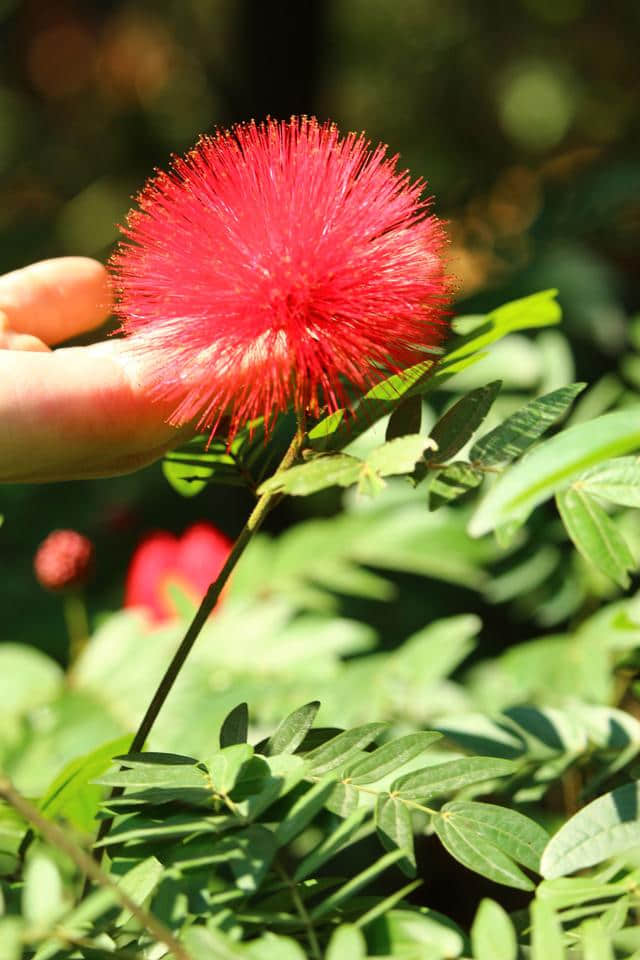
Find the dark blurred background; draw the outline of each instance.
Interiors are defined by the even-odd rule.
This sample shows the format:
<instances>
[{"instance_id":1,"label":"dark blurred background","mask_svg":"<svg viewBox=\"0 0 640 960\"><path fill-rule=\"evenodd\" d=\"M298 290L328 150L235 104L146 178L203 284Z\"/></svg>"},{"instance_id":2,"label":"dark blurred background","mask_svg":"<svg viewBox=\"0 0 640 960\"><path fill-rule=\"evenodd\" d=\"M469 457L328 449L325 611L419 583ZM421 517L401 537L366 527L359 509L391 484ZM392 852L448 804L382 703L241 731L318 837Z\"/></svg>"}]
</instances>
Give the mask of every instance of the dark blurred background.
<instances>
[{"instance_id":1,"label":"dark blurred background","mask_svg":"<svg viewBox=\"0 0 640 960\"><path fill-rule=\"evenodd\" d=\"M638 68L640 5L636 0L497 0L493 2L416 0L154 0L0 0L0 269L4 272L37 259L71 253L107 258L132 197L155 167L191 146L199 134L247 118L307 113L335 120L343 131L365 129L373 141L386 141L413 173L427 178L437 213L450 222L452 268L460 280L456 310L472 312L548 286L559 288L580 377L592 379L617 364L625 348L626 320L639 306L640 174L640 72ZM34 548L54 526L73 526L91 535L98 542L98 575L90 597L93 610L119 605L126 561L136 540L151 528L179 530L195 518L208 517L234 536L247 509L244 495L219 491L185 502L168 488L157 466L132 477L100 483L5 487L0 493L0 513L7 515L0 539L3 596L2 639L35 642L62 656L64 629L54 599L38 592L30 570ZM293 513L275 516L275 525L287 524ZM299 513L314 506L288 508Z\"/></svg>"}]
</instances>

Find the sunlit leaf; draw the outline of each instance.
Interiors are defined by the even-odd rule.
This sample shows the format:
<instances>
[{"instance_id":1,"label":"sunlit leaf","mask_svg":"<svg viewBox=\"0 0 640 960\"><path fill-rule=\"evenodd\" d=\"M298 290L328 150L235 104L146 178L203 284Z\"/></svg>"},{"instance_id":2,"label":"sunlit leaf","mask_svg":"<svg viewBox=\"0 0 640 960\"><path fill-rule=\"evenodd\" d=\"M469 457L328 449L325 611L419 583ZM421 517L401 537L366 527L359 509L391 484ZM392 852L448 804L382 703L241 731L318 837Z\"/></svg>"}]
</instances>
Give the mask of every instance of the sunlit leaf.
<instances>
[{"instance_id":1,"label":"sunlit leaf","mask_svg":"<svg viewBox=\"0 0 640 960\"><path fill-rule=\"evenodd\" d=\"M629 585L629 572L635 569L635 560L624 538L614 522L597 502L580 488L571 487L556 494L556 502L565 527L578 551L589 561L624 589Z\"/></svg>"},{"instance_id":2,"label":"sunlit leaf","mask_svg":"<svg viewBox=\"0 0 640 960\"><path fill-rule=\"evenodd\" d=\"M561 388L531 401L506 419L498 426L475 442L470 451L469 458L472 463L480 463L484 466L490 466L506 463L518 457L542 436L545 431L565 414L578 394L585 389L586 383L576 383Z\"/></svg>"},{"instance_id":3,"label":"sunlit leaf","mask_svg":"<svg viewBox=\"0 0 640 960\"><path fill-rule=\"evenodd\" d=\"M606 414L594 420L574 426L541 443L524 458L503 473L481 502L470 522L469 531L475 538L509 522L523 522L537 505L568 485L586 469L614 456L623 454L640 447L640 406L632 406L622 411Z\"/></svg>"}]
</instances>

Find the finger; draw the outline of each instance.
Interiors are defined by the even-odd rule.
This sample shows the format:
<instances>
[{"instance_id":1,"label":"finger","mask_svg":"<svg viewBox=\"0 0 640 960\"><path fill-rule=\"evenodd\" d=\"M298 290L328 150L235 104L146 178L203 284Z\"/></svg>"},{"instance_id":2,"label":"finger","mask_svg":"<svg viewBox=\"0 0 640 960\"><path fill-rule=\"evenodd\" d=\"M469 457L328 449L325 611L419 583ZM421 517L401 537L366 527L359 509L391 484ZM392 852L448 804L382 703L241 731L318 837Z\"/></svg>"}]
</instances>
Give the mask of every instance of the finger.
<instances>
[{"instance_id":1,"label":"finger","mask_svg":"<svg viewBox=\"0 0 640 960\"><path fill-rule=\"evenodd\" d=\"M39 262L0 277L0 310L6 317L9 327L16 332L33 335L50 346L100 325L109 314L111 307L111 294L107 272L102 264L92 259L81 257L64 257Z\"/></svg>"},{"instance_id":2,"label":"finger","mask_svg":"<svg viewBox=\"0 0 640 960\"><path fill-rule=\"evenodd\" d=\"M7 350L30 351L49 352L49 347L36 337L26 334L16 333L9 328L7 316L0 311L0 350Z\"/></svg>"},{"instance_id":3,"label":"finger","mask_svg":"<svg viewBox=\"0 0 640 960\"><path fill-rule=\"evenodd\" d=\"M67 348L45 354L0 352L0 480L11 482L36 482L107 476L131 471L152 462L180 440L185 433L166 423L171 410L149 400L141 378L131 360L125 361L117 340L96 350L89 348Z\"/></svg>"}]
</instances>

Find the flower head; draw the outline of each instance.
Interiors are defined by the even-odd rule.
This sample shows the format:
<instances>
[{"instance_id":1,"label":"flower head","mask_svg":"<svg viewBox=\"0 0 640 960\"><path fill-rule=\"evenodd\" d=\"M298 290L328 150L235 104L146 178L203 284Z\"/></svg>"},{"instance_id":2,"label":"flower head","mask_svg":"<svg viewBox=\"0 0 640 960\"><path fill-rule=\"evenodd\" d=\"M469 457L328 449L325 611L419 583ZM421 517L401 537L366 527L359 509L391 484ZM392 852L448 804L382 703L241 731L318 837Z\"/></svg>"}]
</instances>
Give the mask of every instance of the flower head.
<instances>
[{"instance_id":1,"label":"flower head","mask_svg":"<svg viewBox=\"0 0 640 960\"><path fill-rule=\"evenodd\" d=\"M233 545L227 537L210 524L200 523L191 526L180 539L168 532L160 531L149 535L139 544L134 553L127 572L124 606L145 608L153 622L160 623L174 618L178 612L172 595L172 588L177 588L196 605L200 602L208 587L221 570Z\"/></svg>"},{"instance_id":2,"label":"flower head","mask_svg":"<svg viewBox=\"0 0 640 960\"><path fill-rule=\"evenodd\" d=\"M170 172L158 172L144 187L124 229L125 237L112 259L123 329L149 365L152 395L175 404L174 422L183 423L198 417L199 425L215 429L223 416L229 418L231 436L247 421L263 415L268 427L274 416L292 406L318 414L323 406L333 410L347 402L346 383L362 391L389 374L426 358L423 351L443 338L449 283L441 260L445 237L442 225L430 212L421 181L413 182L381 144L373 149L363 135L340 136L335 126L304 117L284 122L251 123L202 139L186 157L174 159Z\"/></svg>"},{"instance_id":3,"label":"flower head","mask_svg":"<svg viewBox=\"0 0 640 960\"><path fill-rule=\"evenodd\" d=\"M92 573L94 561L94 547L90 540L74 530L61 529L53 531L39 546L34 559L34 572L39 583L45 588L54 592L61 592L77 588L84 585Z\"/></svg>"}]
</instances>

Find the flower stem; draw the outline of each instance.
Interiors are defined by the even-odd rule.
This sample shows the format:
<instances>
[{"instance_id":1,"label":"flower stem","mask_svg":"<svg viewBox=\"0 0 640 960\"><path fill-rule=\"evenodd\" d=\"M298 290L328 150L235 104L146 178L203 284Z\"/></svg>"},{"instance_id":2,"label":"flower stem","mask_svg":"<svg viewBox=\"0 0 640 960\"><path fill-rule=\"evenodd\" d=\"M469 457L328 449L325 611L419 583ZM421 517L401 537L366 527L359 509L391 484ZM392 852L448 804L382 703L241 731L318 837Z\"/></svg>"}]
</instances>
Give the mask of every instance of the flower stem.
<instances>
[{"instance_id":1,"label":"flower stem","mask_svg":"<svg viewBox=\"0 0 640 960\"><path fill-rule=\"evenodd\" d=\"M212 611L229 577L252 538L259 528L270 510L281 497L278 493L265 493L260 497L235 543L223 567L215 581L211 584L156 690L130 746L127 756L141 751L160 711L178 676L201 630ZM295 461L300 451L305 434L304 421L299 421L296 432L276 472L288 469ZM95 843L105 838L110 829L115 817L111 816L101 821ZM113 788L109 799L122 795L122 788ZM95 859L100 862L103 849L99 848L93 852Z\"/></svg>"},{"instance_id":2,"label":"flower stem","mask_svg":"<svg viewBox=\"0 0 640 960\"><path fill-rule=\"evenodd\" d=\"M72 666L76 661L86 645L89 634L89 629L87 612L83 595L78 589L65 594L63 601L63 607L69 642L69 662Z\"/></svg>"}]
</instances>

